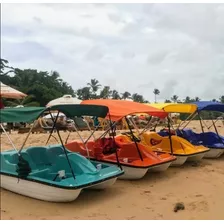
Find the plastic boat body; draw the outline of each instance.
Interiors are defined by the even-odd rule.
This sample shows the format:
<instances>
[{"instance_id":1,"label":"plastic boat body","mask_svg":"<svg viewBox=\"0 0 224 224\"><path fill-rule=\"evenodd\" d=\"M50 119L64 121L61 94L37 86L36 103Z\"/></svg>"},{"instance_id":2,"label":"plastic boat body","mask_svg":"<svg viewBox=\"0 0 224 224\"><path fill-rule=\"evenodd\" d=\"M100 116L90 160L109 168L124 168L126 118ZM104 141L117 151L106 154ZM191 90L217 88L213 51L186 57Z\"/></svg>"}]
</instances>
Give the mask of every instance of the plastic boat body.
<instances>
[{"instance_id":1,"label":"plastic boat body","mask_svg":"<svg viewBox=\"0 0 224 224\"><path fill-rule=\"evenodd\" d=\"M93 188L94 189L103 189L112 185L121 174L125 173L116 166L113 166L98 162L90 161L77 153L68 152L67 154L70 161L75 176L75 180L73 176L64 152L62 146L58 145L53 146L39 147L30 147L22 151L21 156L30 164L31 171L26 178L19 178L17 171L19 158L17 153L15 150L5 151L0 153L1 165L0 175L1 181L1 187L7 190L26 196L42 200L54 202L67 202L75 200L83 189ZM65 176L61 178L58 174L58 170L64 172ZM100 169L98 168L100 163Z\"/></svg>"},{"instance_id":2,"label":"plastic boat body","mask_svg":"<svg viewBox=\"0 0 224 224\"><path fill-rule=\"evenodd\" d=\"M131 142L127 136L120 135L115 137L115 139L117 150L117 154L119 162L121 166L124 171L124 175L120 176L119 179L139 179L143 178L148 171L153 172L159 172L164 171L170 166L172 162L176 160L176 157L165 153L156 153L148 151L144 145L140 143ZM100 162L104 162L110 164L117 164L117 158L115 152L106 152L104 146L112 143L113 139L111 138L103 138L105 139L100 139L96 142L90 141L86 144L89 151L90 159ZM72 151L78 152L82 155L87 156L87 149L85 148L83 143L75 141L67 143L66 148ZM139 149L141 153L142 159L140 156L136 147L137 143Z\"/></svg>"},{"instance_id":3,"label":"plastic boat body","mask_svg":"<svg viewBox=\"0 0 224 224\"><path fill-rule=\"evenodd\" d=\"M173 154L177 159L170 165L173 166L180 166L184 164L185 162L190 161L199 161L211 150L201 145L197 146L192 145L191 143L184 139L180 137L176 136L173 135L171 138L172 142ZM162 152L171 153L170 141L169 136L160 136L163 135L159 132L160 133L152 132L146 132L142 134L142 142L150 147L151 150L158 152Z\"/></svg>"},{"instance_id":4,"label":"plastic boat body","mask_svg":"<svg viewBox=\"0 0 224 224\"><path fill-rule=\"evenodd\" d=\"M224 154L224 137L222 136L218 136L216 133L212 132L196 133L190 129L188 128L186 128L182 130L177 130L177 135L187 140L192 144L196 146L201 145L202 145L210 149L210 151L205 154L204 158L217 158Z\"/></svg>"}]
</instances>

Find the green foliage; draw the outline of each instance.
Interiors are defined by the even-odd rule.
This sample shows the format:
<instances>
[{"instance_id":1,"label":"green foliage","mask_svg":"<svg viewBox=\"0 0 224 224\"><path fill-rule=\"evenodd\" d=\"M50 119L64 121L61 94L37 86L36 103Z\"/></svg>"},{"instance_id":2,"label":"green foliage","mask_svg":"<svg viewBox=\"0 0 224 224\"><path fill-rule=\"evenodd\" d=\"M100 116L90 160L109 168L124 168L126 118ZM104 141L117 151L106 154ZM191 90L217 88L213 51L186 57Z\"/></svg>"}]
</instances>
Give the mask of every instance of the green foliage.
<instances>
[{"instance_id":1,"label":"green foliage","mask_svg":"<svg viewBox=\"0 0 224 224\"><path fill-rule=\"evenodd\" d=\"M60 75L56 72L54 71L50 73L41 71L39 73L37 70L31 69L27 69L23 70L16 68L14 71L15 75L12 77L8 76L7 74L0 78L3 83L19 90L20 91L32 96L32 104L37 105L39 105L38 104L33 102L39 102L40 106L44 106L50 101L54 99L63 96L61 95L69 94L74 96L74 91L71 86L70 86L60 78ZM20 102L12 100L7 100L7 102L11 101L13 105L13 103L17 104Z\"/></svg>"},{"instance_id":2,"label":"green foliage","mask_svg":"<svg viewBox=\"0 0 224 224\"><path fill-rule=\"evenodd\" d=\"M0 58L0 76L5 76L10 73L14 72L14 68L10 66L8 66L8 61L5 59ZM4 71L7 70L9 71Z\"/></svg>"},{"instance_id":3,"label":"green foliage","mask_svg":"<svg viewBox=\"0 0 224 224\"><path fill-rule=\"evenodd\" d=\"M155 89L154 88L153 93L155 96L155 102L156 104L157 100L156 96L160 94L160 93L159 89Z\"/></svg>"},{"instance_id":4,"label":"green foliage","mask_svg":"<svg viewBox=\"0 0 224 224\"><path fill-rule=\"evenodd\" d=\"M224 103L224 95L222 95L219 99L221 103Z\"/></svg>"},{"instance_id":5,"label":"green foliage","mask_svg":"<svg viewBox=\"0 0 224 224\"><path fill-rule=\"evenodd\" d=\"M138 102L143 103L144 101L144 100L143 96L136 93L135 92L132 96L132 99L134 102Z\"/></svg>"},{"instance_id":6,"label":"green foliage","mask_svg":"<svg viewBox=\"0 0 224 224\"><path fill-rule=\"evenodd\" d=\"M131 97L131 93L130 93L126 91L122 94L122 99L127 99Z\"/></svg>"}]
</instances>

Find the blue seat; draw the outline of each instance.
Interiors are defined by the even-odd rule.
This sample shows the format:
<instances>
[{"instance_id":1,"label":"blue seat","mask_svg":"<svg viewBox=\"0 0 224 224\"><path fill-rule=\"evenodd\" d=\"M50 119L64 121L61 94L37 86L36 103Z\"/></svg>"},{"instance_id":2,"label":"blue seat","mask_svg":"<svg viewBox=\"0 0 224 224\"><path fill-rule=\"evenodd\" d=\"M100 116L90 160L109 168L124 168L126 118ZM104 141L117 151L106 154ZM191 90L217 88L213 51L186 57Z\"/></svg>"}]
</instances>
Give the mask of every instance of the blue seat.
<instances>
[{"instance_id":1,"label":"blue seat","mask_svg":"<svg viewBox=\"0 0 224 224\"><path fill-rule=\"evenodd\" d=\"M220 136L220 138L216 133L212 132L208 132L202 133L199 134L194 132L190 129L184 129L182 130L183 136L181 137L183 137L194 145L202 145L211 148L224 148L224 137Z\"/></svg>"}]
</instances>

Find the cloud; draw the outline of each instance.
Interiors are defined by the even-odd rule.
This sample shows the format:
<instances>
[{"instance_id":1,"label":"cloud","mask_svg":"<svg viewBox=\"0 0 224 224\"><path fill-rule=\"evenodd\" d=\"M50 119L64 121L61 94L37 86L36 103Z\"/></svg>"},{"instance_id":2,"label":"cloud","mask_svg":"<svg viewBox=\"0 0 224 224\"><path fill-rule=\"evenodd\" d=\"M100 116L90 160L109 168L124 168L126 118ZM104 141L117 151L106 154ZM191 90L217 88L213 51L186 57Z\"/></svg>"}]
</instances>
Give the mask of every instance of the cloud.
<instances>
[{"instance_id":1,"label":"cloud","mask_svg":"<svg viewBox=\"0 0 224 224\"><path fill-rule=\"evenodd\" d=\"M82 87L92 78L97 78L102 85L110 85L112 89L116 89L120 92L128 91L132 93L137 92L150 101L154 101L153 89L157 87L160 91L158 99L162 101L169 98L175 94L181 99L189 96L193 97L197 96L202 99L209 100L214 98L218 99L223 94L224 60L224 4L219 4L2 4L2 57L8 59L12 66L23 68L33 68L41 70L57 70L65 81L69 82L75 89Z\"/></svg>"}]
</instances>

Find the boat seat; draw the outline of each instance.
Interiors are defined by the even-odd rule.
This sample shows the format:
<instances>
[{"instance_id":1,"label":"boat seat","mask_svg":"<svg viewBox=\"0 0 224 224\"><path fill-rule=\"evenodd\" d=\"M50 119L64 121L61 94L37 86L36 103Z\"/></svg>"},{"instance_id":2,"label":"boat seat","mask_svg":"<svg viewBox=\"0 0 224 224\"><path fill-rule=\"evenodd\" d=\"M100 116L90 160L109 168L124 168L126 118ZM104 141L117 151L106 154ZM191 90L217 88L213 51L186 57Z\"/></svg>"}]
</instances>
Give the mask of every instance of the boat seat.
<instances>
[{"instance_id":1,"label":"boat seat","mask_svg":"<svg viewBox=\"0 0 224 224\"><path fill-rule=\"evenodd\" d=\"M63 150L62 146L49 146L46 151L47 157L48 158L50 163L53 164L54 164L57 159L58 156L64 154L64 150Z\"/></svg>"},{"instance_id":2,"label":"boat seat","mask_svg":"<svg viewBox=\"0 0 224 224\"><path fill-rule=\"evenodd\" d=\"M6 156L6 159L10 162L8 163L15 164L17 165L18 161L18 155L16 152L15 154L11 154L10 156L10 154Z\"/></svg>"},{"instance_id":3,"label":"boat seat","mask_svg":"<svg viewBox=\"0 0 224 224\"><path fill-rule=\"evenodd\" d=\"M37 168L45 166L47 166L51 165L50 160L48 159L46 147L31 147L27 149L26 152L30 157L30 158L36 166ZM29 159L28 161L30 161Z\"/></svg>"},{"instance_id":4,"label":"boat seat","mask_svg":"<svg viewBox=\"0 0 224 224\"><path fill-rule=\"evenodd\" d=\"M56 160L52 167L50 167L50 173L56 173L61 170L65 170L65 173L71 173L71 170L67 159L65 154L61 155L59 155ZM80 174L84 173L83 172L77 164L77 163L73 161L71 157L72 155L73 154L68 154L69 161L73 170L75 174L75 175Z\"/></svg>"}]
</instances>

